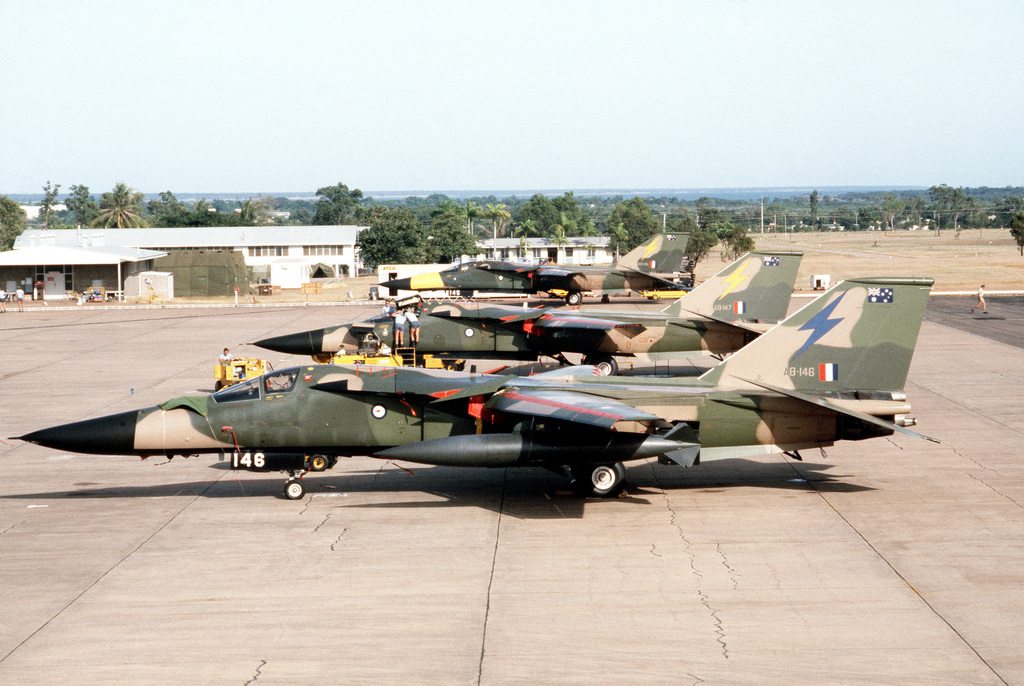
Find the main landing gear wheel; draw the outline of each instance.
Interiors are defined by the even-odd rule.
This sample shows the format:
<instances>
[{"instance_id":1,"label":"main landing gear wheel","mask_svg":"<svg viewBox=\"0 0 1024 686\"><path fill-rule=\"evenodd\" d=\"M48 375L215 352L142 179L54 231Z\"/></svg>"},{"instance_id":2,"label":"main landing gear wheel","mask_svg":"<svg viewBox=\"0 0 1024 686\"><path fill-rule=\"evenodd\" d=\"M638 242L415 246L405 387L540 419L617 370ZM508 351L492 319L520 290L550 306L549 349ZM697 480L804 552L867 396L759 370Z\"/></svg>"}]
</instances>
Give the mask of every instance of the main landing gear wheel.
<instances>
[{"instance_id":1,"label":"main landing gear wheel","mask_svg":"<svg viewBox=\"0 0 1024 686\"><path fill-rule=\"evenodd\" d=\"M308 461L309 470L316 472L321 472L326 470L329 465L328 458L323 455L315 455L310 457Z\"/></svg>"},{"instance_id":2,"label":"main landing gear wheel","mask_svg":"<svg viewBox=\"0 0 1024 686\"><path fill-rule=\"evenodd\" d=\"M570 291L565 297L566 303L571 306L579 306L582 302L582 293L578 291Z\"/></svg>"},{"instance_id":3,"label":"main landing gear wheel","mask_svg":"<svg viewBox=\"0 0 1024 686\"><path fill-rule=\"evenodd\" d=\"M301 480L296 479L292 479L287 481L284 487L284 493L285 497L291 500L298 500L304 497L305 492L305 488Z\"/></svg>"},{"instance_id":4,"label":"main landing gear wheel","mask_svg":"<svg viewBox=\"0 0 1024 686\"><path fill-rule=\"evenodd\" d=\"M583 360L584 364L592 365L596 367L601 375L608 376L616 374L618 370L618 365L614 357L607 355L588 355Z\"/></svg>"},{"instance_id":5,"label":"main landing gear wheel","mask_svg":"<svg viewBox=\"0 0 1024 686\"><path fill-rule=\"evenodd\" d=\"M613 464L599 465L584 465L571 468L578 492L582 495L587 496L606 497L618 494L622 489L625 476L625 470L621 461Z\"/></svg>"}]
</instances>

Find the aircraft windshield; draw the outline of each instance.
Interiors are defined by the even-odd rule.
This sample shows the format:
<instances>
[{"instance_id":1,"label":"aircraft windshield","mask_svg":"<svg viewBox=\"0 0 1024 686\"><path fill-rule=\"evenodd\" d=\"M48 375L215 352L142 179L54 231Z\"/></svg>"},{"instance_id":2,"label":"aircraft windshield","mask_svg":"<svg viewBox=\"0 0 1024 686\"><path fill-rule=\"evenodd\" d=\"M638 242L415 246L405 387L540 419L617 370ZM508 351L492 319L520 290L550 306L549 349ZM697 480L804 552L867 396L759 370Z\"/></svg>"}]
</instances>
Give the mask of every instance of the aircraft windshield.
<instances>
[{"instance_id":1,"label":"aircraft windshield","mask_svg":"<svg viewBox=\"0 0 1024 686\"><path fill-rule=\"evenodd\" d=\"M259 398L260 377L243 382L218 391L210 396L218 403L252 400Z\"/></svg>"},{"instance_id":2,"label":"aircraft windshield","mask_svg":"<svg viewBox=\"0 0 1024 686\"><path fill-rule=\"evenodd\" d=\"M294 388L297 378L299 369L295 368L291 368L263 375L265 389L267 393L282 393L290 391Z\"/></svg>"}]
</instances>

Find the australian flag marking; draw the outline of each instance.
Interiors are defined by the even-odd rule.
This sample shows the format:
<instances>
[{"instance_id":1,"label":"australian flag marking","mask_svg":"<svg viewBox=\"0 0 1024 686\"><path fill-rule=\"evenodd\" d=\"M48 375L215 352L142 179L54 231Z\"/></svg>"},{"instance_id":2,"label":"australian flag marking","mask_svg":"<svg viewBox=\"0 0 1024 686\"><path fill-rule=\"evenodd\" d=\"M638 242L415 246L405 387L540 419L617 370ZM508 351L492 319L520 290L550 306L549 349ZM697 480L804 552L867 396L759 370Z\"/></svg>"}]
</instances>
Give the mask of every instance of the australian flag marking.
<instances>
[{"instance_id":1,"label":"australian flag marking","mask_svg":"<svg viewBox=\"0 0 1024 686\"><path fill-rule=\"evenodd\" d=\"M894 292L892 288L868 288L867 297L869 303L879 303L888 304L893 302L894 296Z\"/></svg>"},{"instance_id":2,"label":"australian flag marking","mask_svg":"<svg viewBox=\"0 0 1024 686\"><path fill-rule=\"evenodd\" d=\"M774 267L779 266L780 262L779 258L776 256L767 256L763 258L763 265L769 267Z\"/></svg>"}]
</instances>

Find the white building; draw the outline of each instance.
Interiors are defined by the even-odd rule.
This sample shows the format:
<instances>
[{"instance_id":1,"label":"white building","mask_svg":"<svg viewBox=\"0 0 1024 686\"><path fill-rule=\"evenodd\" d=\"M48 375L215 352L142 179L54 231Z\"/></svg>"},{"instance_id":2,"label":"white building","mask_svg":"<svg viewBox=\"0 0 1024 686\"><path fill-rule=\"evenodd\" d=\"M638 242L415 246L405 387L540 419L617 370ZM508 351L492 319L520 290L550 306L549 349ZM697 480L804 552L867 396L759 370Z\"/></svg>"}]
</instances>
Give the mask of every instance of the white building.
<instances>
[{"instance_id":1,"label":"white building","mask_svg":"<svg viewBox=\"0 0 1024 686\"><path fill-rule=\"evenodd\" d=\"M32 247L58 247L128 249L141 249L168 253L177 250L230 250L242 252L247 265L270 275L271 279L275 273L288 274L288 283L279 285L297 288L302 283L308 282L317 265L327 265L335 276L356 275L361 264L355 245L358 232L366 227L350 225L337 226L311 226L146 228L120 229L115 228L27 230L15 240L14 250Z\"/></svg>"},{"instance_id":2,"label":"white building","mask_svg":"<svg viewBox=\"0 0 1024 686\"><path fill-rule=\"evenodd\" d=\"M610 237L569 237L564 245L557 245L552 238L531 238L523 240L516 238L485 239L478 242L484 259L505 261L539 263L543 262L564 265L584 265L609 264L614 261L614 255L609 252Z\"/></svg>"}]
</instances>

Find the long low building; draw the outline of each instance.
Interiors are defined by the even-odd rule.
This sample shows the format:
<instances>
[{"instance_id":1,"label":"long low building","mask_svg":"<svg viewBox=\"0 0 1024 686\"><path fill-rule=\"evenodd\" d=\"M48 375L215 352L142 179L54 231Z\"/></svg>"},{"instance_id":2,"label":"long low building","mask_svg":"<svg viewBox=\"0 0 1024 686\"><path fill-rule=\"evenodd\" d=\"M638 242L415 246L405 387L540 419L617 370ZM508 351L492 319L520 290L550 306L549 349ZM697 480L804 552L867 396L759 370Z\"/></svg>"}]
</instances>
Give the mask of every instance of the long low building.
<instances>
[{"instance_id":1,"label":"long low building","mask_svg":"<svg viewBox=\"0 0 1024 686\"><path fill-rule=\"evenodd\" d=\"M0 288L10 293L21 287L31 299L60 299L72 291L81 293L91 290L121 298L126 278L133 274L154 269L155 260L166 254L159 251L110 247L90 247L45 245L24 248L0 253Z\"/></svg>"},{"instance_id":2,"label":"long low building","mask_svg":"<svg viewBox=\"0 0 1024 686\"><path fill-rule=\"evenodd\" d=\"M357 273L360 264L356 249L356 238L362 226L343 226L138 228L132 229L77 229L27 230L16 239L13 252L3 254L8 261L0 260L0 286L12 282L29 286L47 274L62 274L68 290L82 290L101 280L107 292L121 293L130 274L153 269L152 260L163 254L184 250L224 250L241 252L247 266L253 269L254 277L285 288L297 288L314 276L339 276ZM119 262L115 271L98 277L92 273L88 278L78 276L91 261L79 262L73 253L57 252L58 248L66 250L80 250L83 260L91 253L145 256L137 262ZM24 249L34 251L15 256Z\"/></svg>"}]
</instances>

